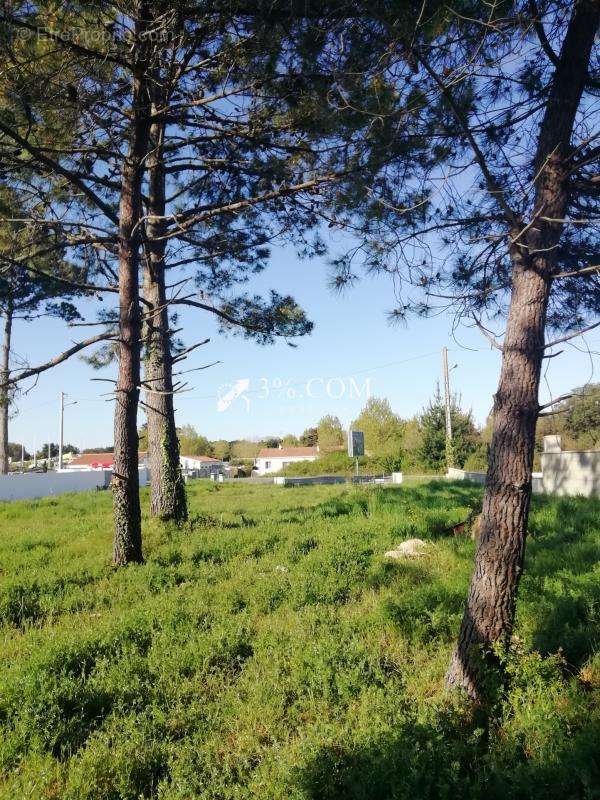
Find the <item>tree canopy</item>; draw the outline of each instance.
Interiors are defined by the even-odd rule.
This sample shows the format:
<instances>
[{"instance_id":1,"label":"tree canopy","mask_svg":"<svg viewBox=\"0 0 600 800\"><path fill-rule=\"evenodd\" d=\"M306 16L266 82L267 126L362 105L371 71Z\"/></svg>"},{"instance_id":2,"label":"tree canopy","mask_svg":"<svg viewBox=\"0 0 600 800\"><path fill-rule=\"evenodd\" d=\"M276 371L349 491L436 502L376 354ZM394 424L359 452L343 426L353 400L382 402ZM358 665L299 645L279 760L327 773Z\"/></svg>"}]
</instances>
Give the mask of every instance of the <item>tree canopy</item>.
<instances>
[{"instance_id":1,"label":"tree canopy","mask_svg":"<svg viewBox=\"0 0 600 800\"><path fill-rule=\"evenodd\" d=\"M392 411L389 401L382 398L370 397L358 417L352 422L352 428L362 431L365 437L365 452L376 456L383 470L387 472L397 471L401 469L403 453L403 440L404 424L402 419Z\"/></svg>"},{"instance_id":2,"label":"tree canopy","mask_svg":"<svg viewBox=\"0 0 600 800\"><path fill-rule=\"evenodd\" d=\"M320 419L317 425L317 441L321 452L325 453L340 449L344 444L344 431L341 423L338 417L333 415L326 415Z\"/></svg>"}]
</instances>

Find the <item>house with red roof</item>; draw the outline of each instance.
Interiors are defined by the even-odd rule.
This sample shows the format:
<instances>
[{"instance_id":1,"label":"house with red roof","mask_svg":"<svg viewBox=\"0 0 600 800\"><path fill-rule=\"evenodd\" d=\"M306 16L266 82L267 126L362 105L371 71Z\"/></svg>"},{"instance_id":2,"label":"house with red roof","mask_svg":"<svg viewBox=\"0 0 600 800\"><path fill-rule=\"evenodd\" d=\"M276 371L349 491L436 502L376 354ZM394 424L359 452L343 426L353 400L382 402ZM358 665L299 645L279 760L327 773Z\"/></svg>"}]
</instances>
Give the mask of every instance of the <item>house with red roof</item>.
<instances>
[{"instance_id":1,"label":"house with red roof","mask_svg":"<svg viewBox=\"0 0 600 800\"><path fill-rule=\"evenodd\" d=\"M99 452L97 453L84 453L74 456L64 468L71 471L112 470L114 463L114 453ZM147 452L140 452L138 455L140 469L147 466Z\"/></svg>"},{"instance_id":2,"label":"house with red roof","mask_svg":"<svg viewBox=\"0 0 600 800\"><path fill-rule=\"evenodd\" d=\"M289 464L301 461L313 461L317 459L319 455L319 447L280 447L276 448L262 448L255 459L254 464L254 474L260 476L276 473L286 468Z\"/></svg>"},{"instance_id":3,"label":"house with red roof","mask_svg":"<svg viewBox=\"0 0 600 800\"><path fill-rule=\"evenodd\" d=\"M213 474L220 474L227 471L228 466L221 460L206 456L182 455L179 460L183 473L197 477L208 477ZM100 453L85 453L74 457L65 467L70 471L113 470L114 458L113 453L98 452ZM148 467L148 454L141 451L138 455L140 469Z\"/></svg>"}]
</instances>

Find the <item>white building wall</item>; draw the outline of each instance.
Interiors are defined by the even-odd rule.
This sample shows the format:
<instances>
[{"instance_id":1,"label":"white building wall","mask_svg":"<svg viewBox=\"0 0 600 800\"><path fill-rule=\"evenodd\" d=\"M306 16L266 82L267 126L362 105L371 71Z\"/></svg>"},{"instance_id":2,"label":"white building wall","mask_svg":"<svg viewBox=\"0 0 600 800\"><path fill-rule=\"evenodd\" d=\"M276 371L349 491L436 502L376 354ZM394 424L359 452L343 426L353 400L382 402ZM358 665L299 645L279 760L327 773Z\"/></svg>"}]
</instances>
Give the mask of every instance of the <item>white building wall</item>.
<instances>
[{"instance_id":1,"label":"white building wall","mask_svg":"<svg viewBox=\"0 0 600 800\"><path fill-rule=\"evenodd\" d=\"M315 454L314 456L302 456L272 457L266 458L260 457L255 459L256 474L259 476L271 474L279 472L283 469L285 465L292 463L304 461L314 461L318 458Z\"/></svg>"},{"instance_id":2,"label":"white building wall","mask_svg":"<svg viewBox=\"0 0 600 800\"><path fill-rule=\"evenodd\" d=\"M224 462L218 460L211 462L200 461L191 456L180 456L180 464L182 469L203 470L208 472L213 471L218 471L224 468Z\"/></svg>"},{"instance_id":3,"label":"white building wall","mask_svg":"<svg viewBox=\"0 0 600 800\"><path fill-rule=\"evenodd\" d=\"M7 501L38 498L72 492L77 492L99 488L106 488L113 472L107 471L83 471L79 472L65 471L63 472L56 472L25 474L17 474L0 476L0 500Z\"/></svg>"}]
</instances>

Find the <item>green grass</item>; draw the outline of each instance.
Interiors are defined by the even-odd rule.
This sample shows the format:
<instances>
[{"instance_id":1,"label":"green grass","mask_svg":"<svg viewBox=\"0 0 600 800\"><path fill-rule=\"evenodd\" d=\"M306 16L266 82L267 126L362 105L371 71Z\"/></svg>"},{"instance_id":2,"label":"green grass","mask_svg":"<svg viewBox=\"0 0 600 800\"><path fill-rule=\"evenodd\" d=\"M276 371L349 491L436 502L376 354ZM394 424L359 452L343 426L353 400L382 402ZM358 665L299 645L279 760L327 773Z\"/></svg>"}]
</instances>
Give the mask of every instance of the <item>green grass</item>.
<instances>
[{"instance_id":1,"label":"green grass","mask_svg":"<svg viewBox=\"0 0 600 800\"><path fill-rule=\"evenodd\" d=\"M463 518L481 490L464 484L434 483L411 487L332 486L291 488L196 483L189 490L192 524L182 532L144 518L146 564L114 572L110 565L111 512L108 492L0 505L1 533L0 798L215 800L383 800L387 798L600 798L600 658L598 654L600 502L535 498L514 650L509 658L510 687L490 719L443 693L443 677L458 625L473 558L473 542L444 535L444 527ZM385 563L382 553L412 535L432 541L428 557L405 563Z\"/></svg>"}]
</instances>

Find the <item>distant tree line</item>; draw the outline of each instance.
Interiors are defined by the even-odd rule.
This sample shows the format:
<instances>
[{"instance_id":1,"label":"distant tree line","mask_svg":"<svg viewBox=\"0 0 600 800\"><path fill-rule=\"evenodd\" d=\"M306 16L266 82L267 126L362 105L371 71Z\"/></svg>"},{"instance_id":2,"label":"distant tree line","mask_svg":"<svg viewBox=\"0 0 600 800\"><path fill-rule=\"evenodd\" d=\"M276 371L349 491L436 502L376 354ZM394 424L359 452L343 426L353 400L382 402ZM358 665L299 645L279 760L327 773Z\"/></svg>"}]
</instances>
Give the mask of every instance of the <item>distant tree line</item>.
<instances>
[{"instance_id":1,"label":"distant tree line","mask_svg":"<svg viewBox=\"0 0 600 800\"><path fill-rule=\"evenodd\" d=\"M445 408L440 389L436 386L432 398L419 413L405 419L393 411L387 399L374 397L369 399L350 427L365 433L366 456L362 464L387 472L402 470L409 473L442 473L446 470L445 429ZM347 432L337 416L328 414L298 435L266 436L259 440L210 440L189 423L177 428L180 452L185 455L204 455L239 464L251 462L262 448L317 446L329 471L349 471L351 466L345 457ZM536 431L536 453L534 466L539 469L544 435L560 434L564 449L598 449L600 445L600 383L573 389L558 408L561 413L539 419ZM490 414L483 427L476 424L471 411L461 407L461 398L455 395L451 402L454 465L459 468L486 471L493 418ZM21 462L21 444L8 443L8 455L12 463ZM138 430L140 452L147 451L147 424ZM113 446L100 446L81 449L82 453L113 453ZM45 459L48 454L48 444L37 449L37 459ZM81 451L72 444L65 444L62 452L77 454ZM293 465L289 472L312 471L308 465ZM50 458L58 457L58 443L50 443ZM25 448L24 461L32 461L32 454ZM319 464L317 471L325 469Z\"/></svg>"},{"instance_id":2,"label":"distant tree line","mask_svg":"<svg viewBox=\"0 0 600 800\"><path fill-rule=\"evenodd\" d=\"M350 427L365 433L366 456L360 462L365 468L388 473L399 469L409 473L443 474L446 470L445 423L445 404L437 385L432 396L420 412L406 419L392 411L389 399L373 397L369 399ZM319 459L315 466L305 463L290 465L287 472L291 474L310 474L320 472L352 472L353 464L347 456L347 432L337 416L328 414L298 435L290 433L283 436L266 436L259 440L211 440L197 432L191 424L177 428L181 453L187 455L206 455L236 464L250 463L264 447L319 447ZM541 418L537 424L535 468L539 468L544 435L560 434L565 449L592 449L600 447L600 384L591 384L586 387L573 389L571 395L561 403L560 414ZM462 408L460 396L454 395L451 400L451 413L454 466L475 471L486 471L493 419L491 414L482 426L477 425L470 410ZM141 451L146 443L146 428L139 430Z\"/></svg>"}]
</instances>

